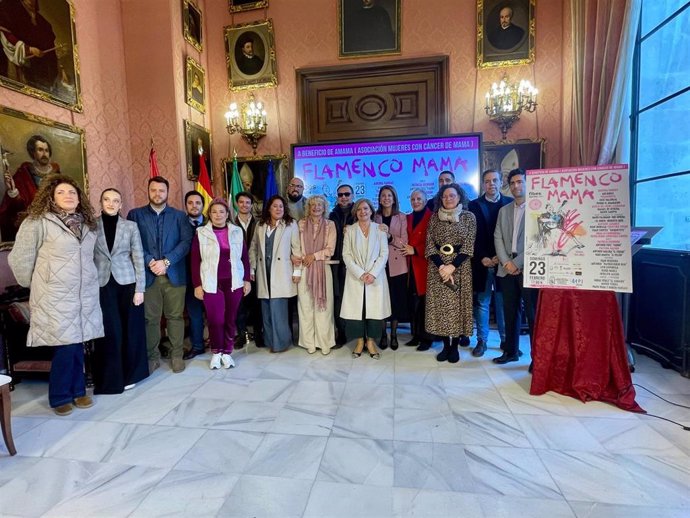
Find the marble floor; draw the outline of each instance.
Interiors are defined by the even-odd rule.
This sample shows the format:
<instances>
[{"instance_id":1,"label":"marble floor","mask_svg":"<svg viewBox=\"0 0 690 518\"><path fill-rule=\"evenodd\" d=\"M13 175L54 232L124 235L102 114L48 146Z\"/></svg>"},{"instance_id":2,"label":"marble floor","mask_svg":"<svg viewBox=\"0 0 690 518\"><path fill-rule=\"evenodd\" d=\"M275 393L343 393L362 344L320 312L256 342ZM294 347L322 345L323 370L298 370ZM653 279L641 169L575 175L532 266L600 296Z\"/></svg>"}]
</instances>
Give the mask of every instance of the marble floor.
<instances>
[{"instance_id":1,"label":"marble floor","mask_svg":"<svg viewBox=\"0 0 690 518\"><path fill-rule=\"evenodd\" d=\"M297 349L276 356L251 346L235 354L236 369L211 371L204 356L189 362L185 372L173 375L167 363L134 389L120 396L99 396L94 407L59 419L48 407L45 381L24 381L13 391L13 429L18 455L11 458L0 443L0 516L120 517L188 516L255 517L603 517L690 517L690 433L672 424L596 402L587 404L552 393L535 398L528 394L527 354L521 362L499 367L489 361L498 354L496 335L485 358L475 359L463 348L459 365L435 362L435 350L421 353L403 345L397 352L385 351L379 362L367 356L353 360L347 347L324 356ZM641 356L633 380L675 402L690 406L690 381ZM690 410L669 405L638 388L638 402L650 412L690 425Z\"/></svg>"}]
</instances>

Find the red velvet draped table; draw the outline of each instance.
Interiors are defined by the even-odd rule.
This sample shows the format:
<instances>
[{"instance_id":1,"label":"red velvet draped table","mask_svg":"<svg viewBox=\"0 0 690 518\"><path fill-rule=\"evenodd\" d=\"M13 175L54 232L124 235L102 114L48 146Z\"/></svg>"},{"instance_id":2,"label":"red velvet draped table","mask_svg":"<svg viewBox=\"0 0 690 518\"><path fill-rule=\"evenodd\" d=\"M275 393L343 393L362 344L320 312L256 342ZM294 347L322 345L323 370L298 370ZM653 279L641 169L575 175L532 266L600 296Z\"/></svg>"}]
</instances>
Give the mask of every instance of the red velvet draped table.
<instances>
[{"instance_id":1,"label":"red velvet draped table","mask_svg":"<svg viewBox=\"0 0 690 518\"><path fill-rule=\"evenodd\" d=\"M635 412L645 412L635 401L635 393L628 363L622 323L614 292L577 290L543 289L540 291L532 344L533 370L530 394L539 395L552 391L579 399L584 402L598 400L614 404L622 409Z\"/></svg>"}]
</instances>

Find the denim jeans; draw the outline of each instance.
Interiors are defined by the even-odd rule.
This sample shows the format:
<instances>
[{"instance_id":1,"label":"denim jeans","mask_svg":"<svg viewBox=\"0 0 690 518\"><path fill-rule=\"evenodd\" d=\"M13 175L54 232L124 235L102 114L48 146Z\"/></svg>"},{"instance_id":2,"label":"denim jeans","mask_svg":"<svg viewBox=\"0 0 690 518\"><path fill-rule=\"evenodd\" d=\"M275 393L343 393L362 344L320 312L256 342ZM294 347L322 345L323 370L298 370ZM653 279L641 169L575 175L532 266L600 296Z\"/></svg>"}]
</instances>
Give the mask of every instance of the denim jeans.
<instances>
[{"instance_id":1,"label":"denim jeans","mask_svg":"<svg viewBox=\"0 0 690 518\"><path fill-rule=\"evenodd\" d=\"M72 403L75 398L86 395L84 368L84 346L82 342L76 344L57 346L53 347L54 350L49 377L49 403L52 409L68 403Z\"/></svg>"},{"instance_id":2,"label":"denim jeans","mask_svg":"<svg viewBox=\"0 0 690 518\"><path fill-rule=\"evenodd\" d=\"M495 268L487 268L487 276L484 291L476 293L476 303L474 307L474 317L476 322L477 334L477 339L486 342L488 337L489 329L489 316L492 291L495 295L495 301L496 321L501 341L504 341L506 336L503 297L502 292L496 290L497 285Z\"/></svg>"}]
</instances>

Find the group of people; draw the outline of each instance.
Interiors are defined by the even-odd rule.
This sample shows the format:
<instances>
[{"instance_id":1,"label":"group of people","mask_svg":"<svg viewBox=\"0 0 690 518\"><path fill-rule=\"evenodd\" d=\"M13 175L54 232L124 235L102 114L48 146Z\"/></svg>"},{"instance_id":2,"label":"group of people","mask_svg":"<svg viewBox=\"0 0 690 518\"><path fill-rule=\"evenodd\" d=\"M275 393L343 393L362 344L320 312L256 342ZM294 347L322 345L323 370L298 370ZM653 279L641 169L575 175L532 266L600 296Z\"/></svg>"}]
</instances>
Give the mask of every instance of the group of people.
<instances>
[{"instance_id":1,"label":"group of people","mask_svg":"<svg viewBox=\"0 0 690 518\"><path fill-rule=\"evenodd\" d=\"M9 262L19 284L30 287L31 325L27 342L29 346L56 346L50 375L49 402L59 416L94 404L85 391L83 343L94 339L92 372L96 394L118 394L136 385L160 366L163 322L173 373L184 371L185 361L205 352L204 327L206 321L211 352L210 369L235 367L232 353L250 340L276 354L287 350L293 344L292 313L298 313L298 345L312 354L319 350L324 355L354 340L353 358L359 358L365 349L376 360L384 348L398 349L398 322L411 322L412 338L407 344L427 351L438 338L444 345L436 359L453 363L459 360L458 345L468 345L476 319L478 340L471 354L479 358L486 351L490 300L493 292L503 354L493 360L500 364L518 360L522 300L531 326L533 321L535 292L522 287L525 171L513 170L508 177L514 201L500 194L501 173L486 170L482 175L483 195L471 202L448 170L439 175L439 191L431 201L417 188L410 193L412 213L403 215L394 185L384 185L379 189L377 208L366 198L355 200L352 186L343 183L337 188L337 204L330 212L327 199L320 195L303 198L304 182L294 177L288 186L286 199L277 194L266 201L260 219L253 217L253 194L243 191L234 197L237 213L232 221L228 200L217 198L204 208L204 198L196 190L185 194L185 212L168 205L169 182L161 176L148 180L148 204L130 211L126 219L121 216L122 194L114 187L102 191L98 218L79 185L67 175L53 174L43 179L18 231ZM184 352L185 309L188 317L191 348Z\"/></svg>"}]
</instances>

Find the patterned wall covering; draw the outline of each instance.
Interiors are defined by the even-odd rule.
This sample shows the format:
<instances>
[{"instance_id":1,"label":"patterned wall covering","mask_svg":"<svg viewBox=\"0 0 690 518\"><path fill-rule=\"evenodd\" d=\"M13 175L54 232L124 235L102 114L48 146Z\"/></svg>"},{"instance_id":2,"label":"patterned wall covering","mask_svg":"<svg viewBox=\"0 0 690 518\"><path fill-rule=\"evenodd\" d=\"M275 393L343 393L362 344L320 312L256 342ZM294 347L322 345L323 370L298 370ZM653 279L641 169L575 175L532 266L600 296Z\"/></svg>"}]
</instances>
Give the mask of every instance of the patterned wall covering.
<instances>
[{"instance_id":1,"label":"patterned wall covering","mask_svg":"<svg viewBox=\"0 0 690 518\"><path fill-rule=\"evenodd\" d=\"M160 169L171 181L170 201L179 207L183 193L193 185L186 180L183 118L212 129L214 180L221 183L220 161L236 148L239 155L251 155L251 149L239 137L226 134L224 115L230 100L244 100L247 94L228 92L222 27L234 23L244 23L270 17L274 21L279 83L278 87L255 90L255 95L267 104L269 132L259 145L260 154L289 153L291 143L296 141L297 120L295 70L302 67L385 60L391 57L338 60L336 0L271 0L270 8L229 15L226 0L198 0L204 16L204 49L201 54L182 39L180 0L74 0L84 99L84 114L76 114L67 110L0 87L0 104L85 128L91 199L95 204L102 189L113 185L123 192L125 209L145 203L150 136L155 138ZM510 138L547 138L547 166L570 165L570 106L571 100L568 13L569 0L536 2L536 64L497 70L475 69L475 0L429 0L402 2L402 58L444 53L450 56L450 128L452 132L484 131L486 140L498 140L501 132L483 114L484 91L505 72L512 78L528 78L540 88L540 106L534 114L528 114L508 133ZM184 61L189 54L206 68L207 109L206 116L184 104Z\"/></svg>"},{"instance_id":2,"label":"patterned wall covering","mask_svg":"<svg viewBox=\"0 0 690 518\"><path fill-rule=\"evenodd\" d=\"M133 202L132 189L132 178L130 174L131 157L129 144L130 138L126 89L122 32L121 27L120 0L75 0L77 39L81 64L81 83L83 91L84 111L80 114L0 87L0 104L86 129L87 165L90 188L90 200L97 206L100 193L105 187L114 186L123 192L124 207L131 207Z\"/></svg>"},{"instance_id":3,"label":"patterned wall covering","mask_svg":"<svg viewBox=\"0 0 690 518\"><path fill-rule=\"evenodd\" d=\"M402 21L402 57L414 57L435 54L450 55L450 73L451 132L483 131L485 140L500 140L500 130L489 122L483 111L484 95L492 82L500 80L505 71L511 79L528 78L540 88L540 106L534 114L525 114L509 134L509 138L547 138L547 166L568 165L569 160L562 148L569 139L569 114L571 89L566 76L569 69L567 15L568 1L538 1L536 12L536 64L493 70L477 70L476 65L476 0L427 0L403 2ZM289 153L289 145L297 140L297 126L295 69L305 67L393 59L389 57L338 60L337 0L273 0L266 14L274 21L279 83L278 88L254 90L255 95L266 103L269 116L269 133L258 146L261 154ZM245 94L228 92L222 31L224 25L251 22L265 17L263 9L236 14L232 22L224 2L207 2L206 30L209 36L208 61L211 91L211 120L216 156L236 146L239 154L250 154L250 148L237 136L230 137L225 133L223 115L230 100L244 100Z\"/></svg>"}]
</instances>

